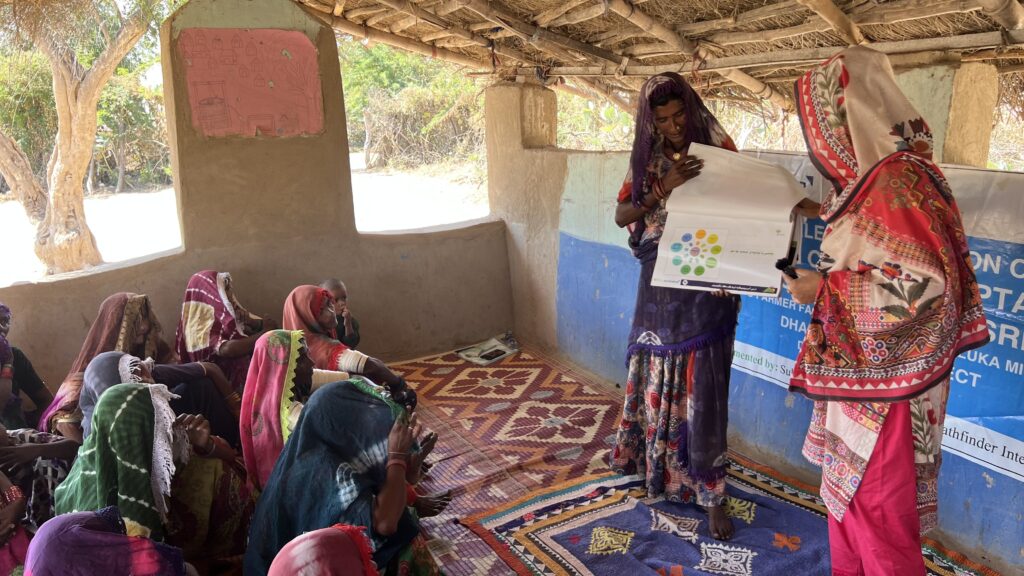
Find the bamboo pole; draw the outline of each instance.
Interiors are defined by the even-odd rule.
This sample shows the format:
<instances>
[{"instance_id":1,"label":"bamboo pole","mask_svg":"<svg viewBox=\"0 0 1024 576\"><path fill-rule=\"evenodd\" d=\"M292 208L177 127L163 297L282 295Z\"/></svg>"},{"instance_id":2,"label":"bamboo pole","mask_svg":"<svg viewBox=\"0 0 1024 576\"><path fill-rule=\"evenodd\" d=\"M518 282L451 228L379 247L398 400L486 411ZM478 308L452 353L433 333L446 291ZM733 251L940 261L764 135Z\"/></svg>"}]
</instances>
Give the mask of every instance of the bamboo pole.
<instances>
[{"instance_id":1,"label":"bamboo pole","mask_svg":"<svg viewBox=\"0 0 1024 576\"><path fill-rule=\"evenodd\" d=\"M535 45L553 44L565 49L576 51L589 56L616 64L621 64L623 57L614 53L525 22L513 13L494 0L466 0L465 7L477 13L486 19L516 31L521 39Z\"/></svg>"},{"instance_id":2,"label":"bamboo pole","mask_svg":"<svg viewBox=\"0 0 1024 576\"><path fill-rule=\"evenodd\" d=\"M350 11L350 12L344 16L349 19L353 19L367 16L371 16L386 11L386 8L378 6L368 6L370 7L358 8Z\"/></svg>"},{"instance_id":3,"label":"bamboo pole","mask_svg":"<svg viewBox=\"0 0 1024 576\"><path fill-rule=\"evenodd\" d=\"M848 44L852 45L865 44L866 40L859 28L851 19L830 0L797 0L800 4L810 9L816 13L836 31Z\"/></svg>"},{"instance_id":4,"label":"bamboo pole","mask_svg":"<svg viewBox=\"0 0 1024 576\"><path fill-rule=\"evenodd\" d=\"M557 19L578 6L588 3L591 0L567 0L553 8L542 12L534 18L534 23L539 26L545 27L549 26L549 23Z\"/></svg>"},{"instance_id":5,"label":"bamboo pole","mask_svg":"<svg viewBox=\"0 0 1024 576\"><path fill-rule=\"evenodd\" d=\"M1024 44L1024 29L1015 31L978 33L951 37L873 43L872 49L888 54L897 67L909 67L935 64L937 60L921 60L920 52L936 51L948 61L947 51L992 48L1005 45L1003 40L1015 44ZM759 54L717 58L711 57L705 60L701 70L724 72L730 69L772 65L777 66L789 65L794 66L814 64L826 59L845 48L841 45L817 48L777 51ZM686 70L687 62L673 64L628 66L622 70L609 66L557 66L547 70L551 75L574 77L578 76L609 77L622 76L645 77L664 72L678 72Z\"/></svg>"},{"instance_id":6,"label":"bamboo pole","mask_svg":"<svg viewBox=\"0 0 1024 576\"><path fill-rule=\"evenodd\" d=\"M802 7L797 0L786 0L780 2L741 13L728 17L712 20L683 24L676 27L676 31L681 35L703 34L709 32L731 28L737 26L755 23L761 20L772 18L782 15L791 14L794 10L799 11Z\"/></svg>"},{"instance_id":7,"label":"bamboo pole","mask_svg":"<svg viewBox=\"0 0 1024 576\"><path fill-rule=\"evenodd\" d=\"M412 52L439 59L475 69L487 69L492 68L490 64L465 55L422 43L413 39L396 35L356 23L341 17L326 16L326 22L335 30L374 42L386 44Z\"/></svg>"},{"instance_id":8,"label":"bamboo pole","mask_svg":"<svg viewBox=\"0 0 1024 576\"><path fill-rule=\"evenodd\" d=\"M868 10L862 6L853 10L850 16L851 21L857 26L876 25L886 25L899 22L930 18L947 14L968 12L980 9L978 5L968 0L941 0L935 3L922 4L921 0L910 0L902 2L894 2L878 7L873 6ZM827 24L821 16L812 16L803 23L795 26L751 32L718 32L708 39L716 45L725 46L749 43L771 42L821 31L821 27Z\"/></svg>"},{"instance_id":9,"label":"bamboo pole","mask_svg":"<svg viewBox=\"0 0 1024 576\"><path fill-rule=\"evenodd\" d=\"M622 0L607 0L611 10L645 31L653 35L687 55L698 60L706 60L706 54L697 44L681 36L634 6ZM728 69L721 74L750 91L757 97L771 101L784 110L793 110L793 104L789 97L778 92L766 84L737 69Z\"/></svg>"},{"instance_id":10,"label":"bamboo pole","mask_svg":"<svg viewBox=\"0 0 1024 576\"><path fill-rule=\"evenodd\" d=\"M603 16L607 13L608 9L604 2L599 2L598 4L572 11L548 23L546 27L556 27L575 24Z\"/></svg>"}]
</instances>

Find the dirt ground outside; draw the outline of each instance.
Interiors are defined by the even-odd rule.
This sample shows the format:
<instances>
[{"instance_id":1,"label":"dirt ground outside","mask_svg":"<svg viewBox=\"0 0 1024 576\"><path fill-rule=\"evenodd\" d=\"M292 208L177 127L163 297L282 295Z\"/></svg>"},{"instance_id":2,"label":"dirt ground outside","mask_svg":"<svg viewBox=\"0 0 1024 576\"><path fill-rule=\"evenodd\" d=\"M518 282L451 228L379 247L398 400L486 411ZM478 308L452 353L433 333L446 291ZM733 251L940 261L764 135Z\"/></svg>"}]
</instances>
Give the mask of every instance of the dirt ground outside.
<instances>
[{"instance_id":1,"label":"dirt ground outside","mask_svg":"<svg viewBox=\"0 0 1024 576\"><path fill-rule=\"evenodd\" d=\"M350 157L357 229L361 232L384 232L433 227L486 217L489 213L485 175L482 168L471 164L460 164L424 167L413 171L366 171L362 153L352 153ZM105 262L116 263L172 249L182 245L174 188L91 196L85 199L86 217ZM0 200L0 245L5 247L5 263L0 269L0 286L40 279L45 269L33 252L35 232L19 202Z\"/></svg>"}]
</instances>

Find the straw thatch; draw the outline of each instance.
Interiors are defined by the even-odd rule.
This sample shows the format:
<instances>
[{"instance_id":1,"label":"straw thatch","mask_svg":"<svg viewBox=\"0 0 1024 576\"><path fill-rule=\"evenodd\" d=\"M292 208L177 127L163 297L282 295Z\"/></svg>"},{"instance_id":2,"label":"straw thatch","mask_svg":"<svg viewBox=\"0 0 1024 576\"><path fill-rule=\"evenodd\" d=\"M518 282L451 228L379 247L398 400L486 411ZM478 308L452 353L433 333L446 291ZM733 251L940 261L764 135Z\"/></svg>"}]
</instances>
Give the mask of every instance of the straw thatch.
<instances>
[{"instance_id":1,"label":"straw thatch","mask_svg":"<svg viewBox=\"0 0 1024 576\"><path fill-rule=\"evenodd\" d=\"M471 73L509 79L537 79L551 86L611 98L627 109L644 76L669 69L690 75L708 97L753 102L764 98L783 108L791 107L790 94L793 78L828 55L852 43L866 43L890 54L897 67L915 67L939 62L980 61L995 64L1001 73L1001 102L1024 116L1024 105L1020 92L1024 62L1024 9L1017 0L474 0L295 0L343 34L389 44L470 67Z\"/></svg>"}]
</instances>

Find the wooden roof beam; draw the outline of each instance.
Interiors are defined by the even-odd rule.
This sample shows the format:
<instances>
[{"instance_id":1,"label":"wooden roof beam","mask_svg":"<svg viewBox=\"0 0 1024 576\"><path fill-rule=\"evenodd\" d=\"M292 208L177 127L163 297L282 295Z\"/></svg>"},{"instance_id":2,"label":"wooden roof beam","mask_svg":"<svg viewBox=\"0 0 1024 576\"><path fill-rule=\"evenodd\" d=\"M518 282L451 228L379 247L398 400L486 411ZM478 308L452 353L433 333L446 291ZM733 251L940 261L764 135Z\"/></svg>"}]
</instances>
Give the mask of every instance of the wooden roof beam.
<instances>
[{"instance_id":1,"label":"wooden roof beam","mask_svg":"<svg viewBox=\"0 0 1024 576\"><path fill-rule=\"evenodd\" d=\"M336 17L319 13L314 13L334 29L345 34L373 42L377 42L430 57L477 69L490 69L492 64L472 57L420 42L411 38L396 35L354 22L342 17Z\"/></svg>"},{"instance_id":2,"label":"wooden roof beam","mask_svg":"<svg viewBox=\"0 0 1024 576\"><path fill-rule=\"evenodd\" d=\"M556 27L575 24L603 16L608 12L608 6L600 1L598 4L572 11L556 19L549 22L548 27Z\"/></svg>"},{"instance_id":3,"label":"wooden roof beam","mask_svg":"<svg viewBox=\"0 0 1024 576\"><path fill-rule=\"evenodd\" d=\"M366 7L354 9L345 14L345 18L350 19L359 19L357 18L372 16L388 10L386 8L379 6L369 6Z\"/></svg>"},{"instance_id":4,"label":"wooden roof beam","mask_svg":"<svg viewBox=\"0 0 1024 576\"><path fill-rule=\"evenodd\" d=\"M981 9L978 5L968 0L943 0L924 4L919 0L907 0L888 3L882 6L871 5L870 11L861 6L851 12L850 18L856 26L892 24L898 22L930 18L952 13L961 13ZM824 19L819 16L812 16L803 23L792 27L749 32L720 32L710 36L709 40L717 45L726 46L749 43L771 42L803 35L818 32L825 23Z\"/></svg>"},{"instance_id":5,"label":"wooden roof beam","mask_svg":"<svg viewBox=\"0 0 1024 576\"><path fill-rule=\"evenodd\" d=\"M797 0L784 0L784 1L765 6L724 18L683 24L676 27L676 31L681 35L692 35L728 29L733 27L755 23L759 21L791 13L796 10L803 8Z\"/></svg>"},{"instance_id":6,"label":"wooden roof beam","mask_svg":"<svg viewBox=\"0 0 1024 576\"><path fill-rule=\"evenodd\" d=\"M837 32L848 44L853 45L868 43L857 25L840 9L830 0L798 0L799 3L815 12Z\"/></svg>"},{"instance_id":7,"label":"wooden roof beam","mask_svg":"<svg viewBox=\"0 0 1024 576\"><path fill-rule=\"evenodd\" d=\"M611 10L645 31L651 34L677 49L684 54L696 59L703 60L707 58L703 49L695 43L678 34L673 30L655 20L634 5L628 3L624 0L606 0ZM772 101L784 110L793 110L794 106L790 98L778 92L768 85L737 69L731 69L720 73L735 83L751 91L755 96Z\"/></svg>"},{"instance_id":8,"label":"wooden roof beam","mask_svg":"<svg viewBox=\"0 0 1024 576\"><path fill-rule=\"evenodd\" d=\"M1019 30L1024 29L1024 7L1016 0L976 0L981 7L983 12L994 20L1001 26L1009 30Z\"/></svg>"},{"instance_id":9,"label":"wooden roof beam","mask_svg":"<svg viewBox=\"0 0 1024 576\"><path fill-rule=\"evenodd\" d=\"M495 0L466 0L466 8L497 24L516 31L521 39L538 47L554 45L560 48L575 51L588 56L616 64L621 64L623 56L611 52L526 22Z\"/></svg>"},{"instance_id":10,"label":"wooden roof beam","mask_svg":"<svg viewBox=\"0 0 1024 576\"><path fill-rule=\"evenodd\" d=\"M553 8L542 12L535 16L533 20L536 25L544 27L549 26L549 23L559 18L573 9L591 1L592 0L568 0Z\"/></svg>"}]
</instances>

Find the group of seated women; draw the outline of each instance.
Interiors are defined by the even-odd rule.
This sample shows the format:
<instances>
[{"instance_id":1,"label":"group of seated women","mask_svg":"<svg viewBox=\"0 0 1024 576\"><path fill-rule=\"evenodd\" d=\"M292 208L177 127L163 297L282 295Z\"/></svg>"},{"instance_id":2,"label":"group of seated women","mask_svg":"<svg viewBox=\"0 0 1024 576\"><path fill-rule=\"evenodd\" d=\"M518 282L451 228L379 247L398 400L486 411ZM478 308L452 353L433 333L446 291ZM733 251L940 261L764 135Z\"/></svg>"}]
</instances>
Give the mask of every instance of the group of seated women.
<instances>
[{"instance_id":1,"label":"group of seated women","mask_svg":"<svg viewBox=\"0 0 1024 576\"><path fill-rule=\"evenodd\" d=\"M117 293L104 300L74 363L53 397L23 352L9 344L12 311L0 303L0 555L0 576L16 573L34 575L242 573L248 574L438 574L421 534L417 519L441 513L452 495L420 495L415 487L429 467L425 460L438 438L416 422L416 392L384 363L348 346L358 343L358 326L347 310L347 289L338 281L296 287L285 300L281 323L249 312L238 302L230 274L206 270L193 275L186 288L173 349L167 344L150 300L143 294ZM35 405L33 413L22 409L22 394Z\"/></svg>"}]
</instances>

